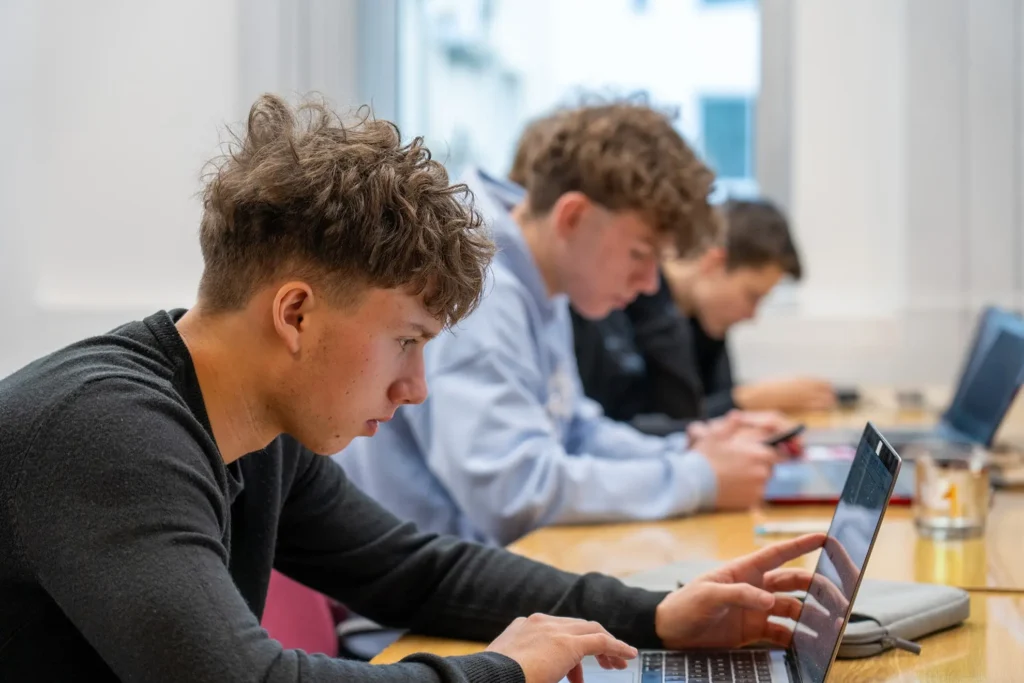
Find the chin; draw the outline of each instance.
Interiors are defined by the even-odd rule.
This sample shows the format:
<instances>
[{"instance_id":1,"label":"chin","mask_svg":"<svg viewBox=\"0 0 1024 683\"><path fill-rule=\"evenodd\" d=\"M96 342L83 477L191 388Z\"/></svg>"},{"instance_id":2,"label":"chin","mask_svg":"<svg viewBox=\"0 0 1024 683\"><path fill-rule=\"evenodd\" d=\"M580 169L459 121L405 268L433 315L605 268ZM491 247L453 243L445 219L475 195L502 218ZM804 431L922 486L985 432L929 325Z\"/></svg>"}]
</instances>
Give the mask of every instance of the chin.
<instances>
[{"instance_id":1,"label":"chin","mask_svg":"<svg viewBox=\"0 0 1024 683\"><path fill-rule=\"evenodd\" d=\"M620 308L611 303L605 302L606 303L574 304L574 308L579 315L588 320L595 321L601 320L605 318L615 310Z\"/></svg>"},{"instance_id":2,"label":"chin","mask_svg":"<svg viewBox=\"0 0 1024 683\"><path fill-rule=\"evenodd\" d=\"M353 440L353 436L345 436L335 435L330 438L313 442L302 442L303 446L315 454L323 456L333 456L346 448Z\"/></svg>"}]
</instances>

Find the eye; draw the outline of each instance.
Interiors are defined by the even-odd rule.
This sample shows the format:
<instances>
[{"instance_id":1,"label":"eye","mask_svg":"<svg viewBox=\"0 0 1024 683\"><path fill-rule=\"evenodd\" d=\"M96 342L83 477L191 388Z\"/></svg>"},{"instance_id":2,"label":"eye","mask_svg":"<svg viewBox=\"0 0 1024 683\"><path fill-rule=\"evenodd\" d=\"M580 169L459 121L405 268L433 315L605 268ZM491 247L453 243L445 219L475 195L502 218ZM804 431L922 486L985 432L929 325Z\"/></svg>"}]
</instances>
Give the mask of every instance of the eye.
<instances>
[{"instance_id":1,"label":"eye","mask_svg":"<svg viewBox=\"0 0 1024 683\"><path fill-rule=\"evenodd\" d=\"M630 251L630 255L633 260L641 262L645 261L649 259L653 256L650 252L635 248Z\"/></svg>"},{"instance_id":2,"label":"eye","mask_svg":"<svg viewBox=\"0 0 1024 683\"><path fill-rule=\"evenodd\" d=\"M402 350L405 351L411 346L418 344L419 339L411 338L403 338L399 340L399 342Z\"/></svg>"}]
</instances>

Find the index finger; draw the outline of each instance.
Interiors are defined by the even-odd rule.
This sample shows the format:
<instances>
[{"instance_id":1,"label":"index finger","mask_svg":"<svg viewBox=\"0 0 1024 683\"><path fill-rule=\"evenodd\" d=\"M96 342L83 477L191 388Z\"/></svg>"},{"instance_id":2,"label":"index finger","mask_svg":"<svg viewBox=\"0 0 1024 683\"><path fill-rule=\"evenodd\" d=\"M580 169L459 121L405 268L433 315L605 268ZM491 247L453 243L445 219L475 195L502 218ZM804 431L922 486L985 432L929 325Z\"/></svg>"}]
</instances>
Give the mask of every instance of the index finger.
<instances>
[{"instance_id":1,"label":"index finger","mask_svg":"<svg viewBox=\"0 0 1024 683\"><path fill-rule=\"evenodd\" d=\"M775 569L788 562L804 555L823 546L827 536L823 533L813 533L776 543L746 556L735 561L739 564L751 567L762 573Z\"/></svg>"},{"instance_id":2,"label":"index finger","mask_svg":"<svg viewBox=\"0 0 1024 683\"><path fill-rule=\"evenodd\" d=\"M629 660L638 656L638 650L606 633L587 633L585 634L572 636L579 660L586 656L609 656Z\"/></svg>"}]
</instances>

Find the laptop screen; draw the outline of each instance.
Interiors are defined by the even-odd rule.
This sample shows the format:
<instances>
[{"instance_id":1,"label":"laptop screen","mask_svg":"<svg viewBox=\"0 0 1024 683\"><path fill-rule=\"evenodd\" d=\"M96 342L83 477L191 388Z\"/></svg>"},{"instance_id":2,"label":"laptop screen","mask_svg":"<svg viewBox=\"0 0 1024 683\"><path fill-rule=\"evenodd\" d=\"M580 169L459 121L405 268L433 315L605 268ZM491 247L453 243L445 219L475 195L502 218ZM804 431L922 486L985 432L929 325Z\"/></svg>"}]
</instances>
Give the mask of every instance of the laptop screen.
<instances>
[{"instance_id":1,"label":"laptop screen","mask_svg":"<svg viewBox=\"0 0 1024 683\"><path fill-rule=\"evenodd\" d=\"M994 338L982 352L972 375L961 390L945 416L946 423L958 433L977 443L990 444L1020 385L1021 371L1024 366L1024 336L1014 331L1003 329L997 331Z\"/></svg>"},{"instance_id":2,"label":"laptop screen","mask_svg":"<svg viewBox=\"0 0 1024 683\"><path fill-rule=\"evenodd\" d=\"M943 426L951 432L948 436L986 445L990 444L1021 382L1020 368L1024 363L1024 319L1009 310L989 306L981 315L955 394L942 419ZM1002 334L1010 335L1009 339L1001 339ZM994 364L993 353L998 359Z\"/></svg>"},{"instance_id":3,"label":"laptop screen","mask_svg":"<svg viewBox=\"0 0 1024 683\"><path fill-rule=\"evenodd\" d=\"M872 546L890 497L899 468L899 458L882 440L873 426L869 425L862 437L833 517L824 548L820 554L812 582L795 628L792 647L794 659L802 683L822 683L834 658L841 635Z\"/></svg>"}]
</instances>

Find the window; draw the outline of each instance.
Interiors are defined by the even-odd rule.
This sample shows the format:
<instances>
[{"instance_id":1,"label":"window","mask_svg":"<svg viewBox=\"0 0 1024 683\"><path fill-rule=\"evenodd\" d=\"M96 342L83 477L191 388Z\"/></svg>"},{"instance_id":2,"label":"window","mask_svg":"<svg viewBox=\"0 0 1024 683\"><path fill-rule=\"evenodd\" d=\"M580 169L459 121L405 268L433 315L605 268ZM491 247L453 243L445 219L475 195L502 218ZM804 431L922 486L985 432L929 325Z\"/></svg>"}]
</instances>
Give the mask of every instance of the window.
<instances>
[{"instance_id":1,"label":"window","mask_svg":"<svg viewBox=\"0 0 1024 683\"><path fill-rule=\"evenodd\" d=\"M724 179L752 179L754 174L753 137L755 115L755 104L753 99L748 97L703 97L701 101L701 139L705 156L716 171L718 176Z\"/></svg>"},{"instance_id":2,"label":"window","mask_svg":"<svg viewBox=\"0 0 1024 683\"><path fill-rule=\"evenodd\" d=\"M697 149L708 132L724 141L731 123L707 132L702 121L725 121L729 113L703 116L702 95L719 92L740 94L745 102L757 96L760 73L760 16L757 2L733 2L735 10L724 13L701 12L700 2L655 2L643 0L405 0L399 3L399 52L398 120L403 133L423 135L435 156L456 176L473 164L496 174L507 173L519 135L526 122L560 105L576 104L584 94L628 96L646 92L652 105L678 113L677 128ZM744 147L727 158L739 181L752 182L752 152ZM752 145L751 126L746 126L733 145ZM753 114L749 107L741 113L744 121Z\"/></svg>"}]
</instances>

